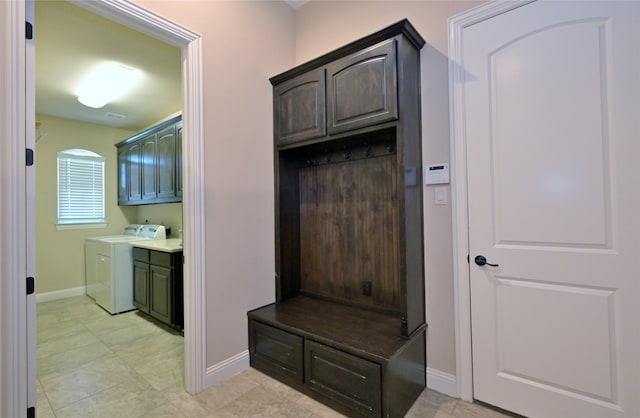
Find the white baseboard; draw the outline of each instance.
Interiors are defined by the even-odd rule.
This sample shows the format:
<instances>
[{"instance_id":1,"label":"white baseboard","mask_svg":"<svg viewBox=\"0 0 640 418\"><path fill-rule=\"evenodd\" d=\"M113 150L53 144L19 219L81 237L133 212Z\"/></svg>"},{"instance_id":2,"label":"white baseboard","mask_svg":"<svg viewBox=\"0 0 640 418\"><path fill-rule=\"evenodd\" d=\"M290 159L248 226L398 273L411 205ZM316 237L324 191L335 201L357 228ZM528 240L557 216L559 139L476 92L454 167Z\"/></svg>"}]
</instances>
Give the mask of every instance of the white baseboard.
<instances>
[{"instance_id":1,"label":"white baseboard","mask_svg":"<svg viewBox=\"0 0 640 418\"><path fill-rule=\"evenodd\" d=\"M207 368L205 380L205 387L209 387L221 382L230 377L241 372L249 367L249 351L246 350Z\"/></svg>"},{"instance_id":2,"label":"white baseboard","mask_svg":"<svg viewBox=\"0 0 640 418\"><path fill-rule=\"evenodd\" d=\"M448 373L443 372L437 369L427 368L427 387L431 389L449 396L459 398L457 380L456 376Z\"/></svg>"},{"instance_id":3,"label":"white baseboard","mask_svg":"<svg viewBox=\"0 0 640 418\"><path fill-rule=\"evenodd\" d=\"M50 301L72 297L84 295L86 294L86 289L84 285L79 287L65 289L57 291L42 293L36 295L36 301L37 303Z\"/></svg>"}]
</instances>

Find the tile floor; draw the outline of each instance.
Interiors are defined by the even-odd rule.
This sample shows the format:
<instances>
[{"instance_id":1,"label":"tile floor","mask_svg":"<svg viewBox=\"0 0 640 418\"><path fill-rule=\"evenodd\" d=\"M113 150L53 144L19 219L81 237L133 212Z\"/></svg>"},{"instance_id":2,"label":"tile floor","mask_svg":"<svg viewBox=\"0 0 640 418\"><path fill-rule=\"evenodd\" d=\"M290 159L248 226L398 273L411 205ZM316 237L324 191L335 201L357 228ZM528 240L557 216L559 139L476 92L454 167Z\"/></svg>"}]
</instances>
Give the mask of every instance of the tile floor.
<instances>
[{"instance_id":1,"label":"tile floor","mask_svg":"<svg viewBox=\"0 0 640 418\"><path fill-rule=\"evenodd\" d=\"M111 316L86 297L76 297L56 301L39 303L37 307L38 335L38 402L37 409L39 418L64 418L79 417L103 418L260 417L328 417L342 417L338 413L253 369L249 369L192 397L183 390L183 337L135 312ZM406 416L417 418L497 418L507 416L482 406L454 399L426 389Z\"/></svg>"}]
</instances>

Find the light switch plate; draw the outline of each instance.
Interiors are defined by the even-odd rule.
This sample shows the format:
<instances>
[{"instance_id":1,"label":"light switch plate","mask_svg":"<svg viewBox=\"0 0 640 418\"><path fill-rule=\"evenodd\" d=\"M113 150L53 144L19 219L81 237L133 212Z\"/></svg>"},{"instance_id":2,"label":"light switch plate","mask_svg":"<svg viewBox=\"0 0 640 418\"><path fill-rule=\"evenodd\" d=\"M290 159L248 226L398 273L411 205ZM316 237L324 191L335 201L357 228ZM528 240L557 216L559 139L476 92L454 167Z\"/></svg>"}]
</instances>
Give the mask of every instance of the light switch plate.
<instances>
[{"instance_id":1,"label":"light switch plate","mask_svg":"<svg viewBox=\"0 0 640 418\"><path fill-rule=\"evenodd\" d=\"M447 188L445 187L436 187L435 190L435 196L434 201L436 205L444 205L448 204L448 197Z\"/></svg>"}]
</instances>

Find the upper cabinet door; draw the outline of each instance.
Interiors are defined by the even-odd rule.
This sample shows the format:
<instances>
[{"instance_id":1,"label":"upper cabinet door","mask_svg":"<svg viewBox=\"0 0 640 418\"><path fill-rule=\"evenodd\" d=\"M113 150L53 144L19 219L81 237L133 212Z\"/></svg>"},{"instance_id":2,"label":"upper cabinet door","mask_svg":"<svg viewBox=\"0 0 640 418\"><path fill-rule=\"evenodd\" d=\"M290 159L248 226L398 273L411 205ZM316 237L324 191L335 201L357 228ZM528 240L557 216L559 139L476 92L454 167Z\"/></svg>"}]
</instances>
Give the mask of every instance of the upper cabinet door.
<instances>
[{"instance_id":1,"label":"upper cabinet door","mask_svg":"<svg viewBox=\"0 0 640 418\"><path fill-rule=\"evenodd\" d=\"M176 133L175 124L157 133L156 151L157 175L158 192L157 195L158 198L172 198L176 196L175 166L176 152Z\"/></svg>"},{"instance_id":2,"label":"upper cabinet door","mask_svg":"<svg viewBox=\"0 0 640 418\"><path fill-rule=\"evenodd\" d=\"M157 197L156 160L156 135L152 134L142 140L142 162L141 166L142 174L142 199L154 199Z\"/></svg>"},{"instance_id":3,"label":"upper cabinet door","mask_svg":"<svg viewBox=\"0 0 640 418\"><path fill-rule=\"evenodd\" d=\"M119 147L117 151L118 171L118 204L126 204L128 201L128 187L127 183L130 178L128 157L127 148Z\"/></svg>"},{"instance_id":4,"label":"upper cabinet door","mask_svg":"<svg viewBox=\"0 0 640 418\"><path fill-rule=\"evenodd\" d=\"M133 143L126 148L126 159L128 167L126 172L129 176L128 180L125 180L127 191L127 195L126 202L139 202L142 198L142 174L141 170L142 164L142 150L141 143Z\"/></svg>"},{"instance_id":5,"label":"upper cabinet door","mask_svg":"<svg viewBox=\"0 0 640 418\"><path fill-rule=\"evenodd\" d=\"M181 197L183 189L182 172L183 165L182 164L182 133L183 131L182 122L179 122L176 126L176 144L175 148L176 184L176 196Z\"/></svg>"},{"instance_id":6,"label":"upper cabinet door","mask_svg":"<svg viewBox=\"0 0 640 418\"><path fill-rule=\"evenodd\" d=\"M321 68L307 73L276 86L274 91L275 121L275 127L277 143L282 145L293 142L325 136L326 132L325 109L325 69Z\"/></svg>"},{"instance_id":7,"label":"upper cabinet door","mask_svg":"<svg viewBox=\"0 0 640 418\"><path fill-rule=\"evenodd\" d=\"M327 66L328 116L329 134L334 134L384 122L398 119L396 59L396 42L394 38L357 53L335 61Z\"/></svg>"}]
</instances>

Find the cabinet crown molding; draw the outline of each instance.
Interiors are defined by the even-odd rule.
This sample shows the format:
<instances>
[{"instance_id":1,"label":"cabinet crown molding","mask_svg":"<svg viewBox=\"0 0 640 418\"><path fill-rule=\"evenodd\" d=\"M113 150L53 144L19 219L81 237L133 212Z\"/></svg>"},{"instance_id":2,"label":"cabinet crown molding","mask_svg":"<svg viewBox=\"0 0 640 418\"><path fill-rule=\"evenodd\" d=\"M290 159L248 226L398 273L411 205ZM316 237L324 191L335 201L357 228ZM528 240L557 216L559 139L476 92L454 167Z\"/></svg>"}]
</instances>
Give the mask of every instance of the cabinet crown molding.
<instances>
[{"instance_id":1,"label":"cabinet crown molding","mask_svg":"<svg viewBox=\"0 0 640 418\"><path fill-rule=\"evenodd\" d=\"M375 33L359 39L312 60L302 64L269 79L274 86L297 76L341 58L362 50L383 41L398 35L402 35L407 39L419 50L424 46L425 42L424 38L420 35L410 22L406 18Z\"/></svg>"}]
</instances>

